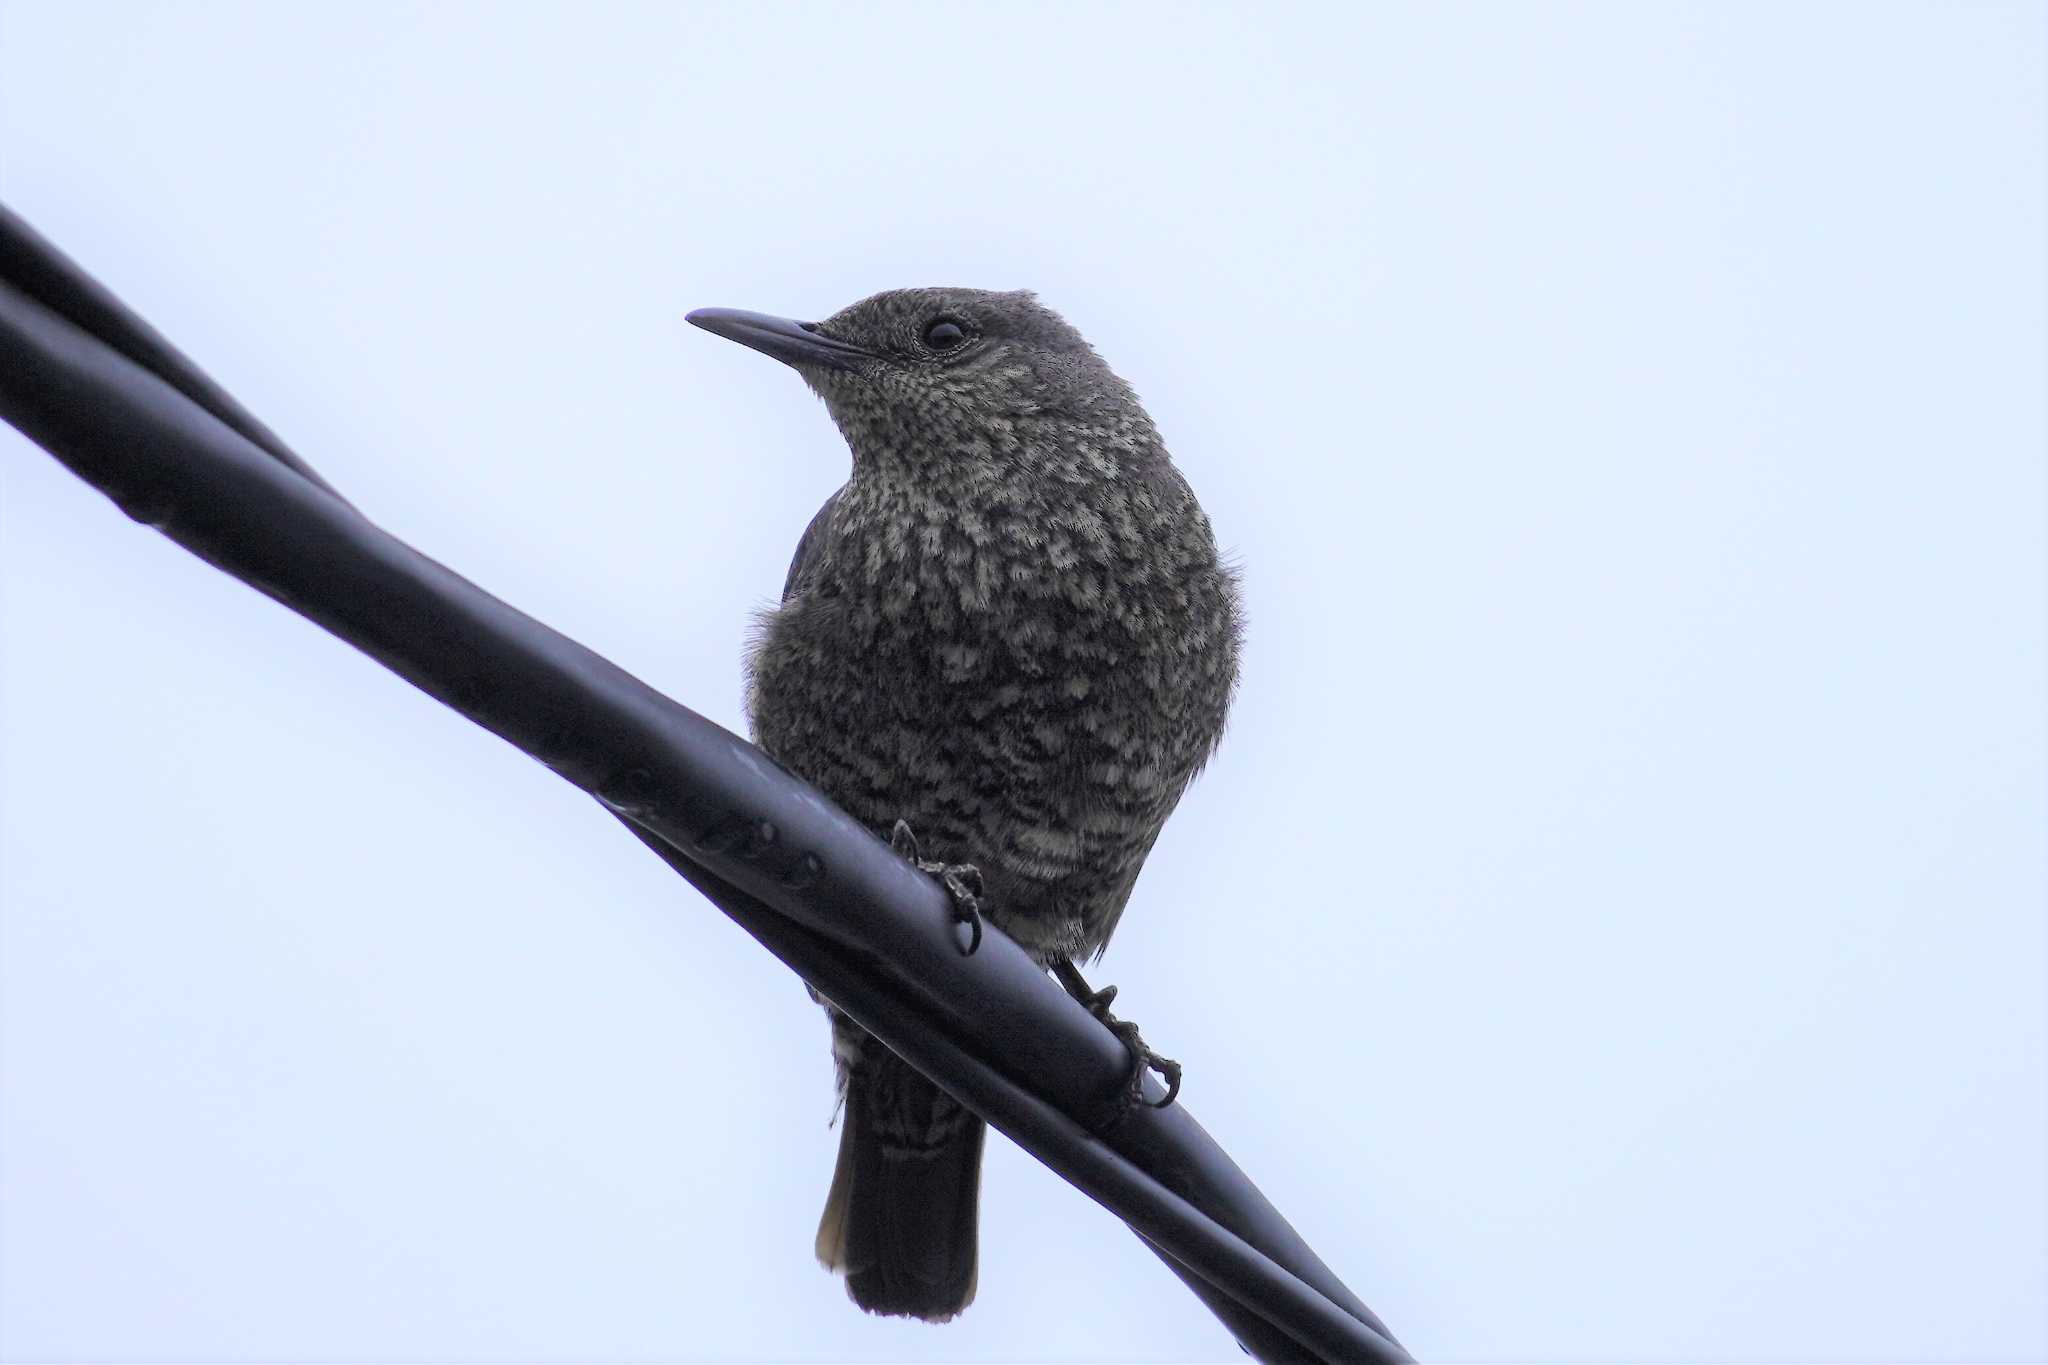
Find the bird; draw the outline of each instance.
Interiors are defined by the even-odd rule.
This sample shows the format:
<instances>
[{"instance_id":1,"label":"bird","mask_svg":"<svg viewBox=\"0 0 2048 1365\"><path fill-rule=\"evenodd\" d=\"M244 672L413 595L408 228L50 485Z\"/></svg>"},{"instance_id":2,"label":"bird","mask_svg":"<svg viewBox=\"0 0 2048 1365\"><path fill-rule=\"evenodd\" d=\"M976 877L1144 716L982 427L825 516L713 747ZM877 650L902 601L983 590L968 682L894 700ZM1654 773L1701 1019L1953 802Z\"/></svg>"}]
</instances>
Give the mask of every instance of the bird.
<instances>
[{"instance_id":1,"label":"bird","mask_svg":"<svg viewBox=\"0 0 2048 1365\"><path fill-rule=\"evenodd\" d=\"M851 452L851 473L802 531L778 603L758 615L746 654L746 709L756 744L944 883L977 942L984 916L1121 1034L1133 1051L1132 1098L1150 1065L1177 1091L1180 1071L1107 1010L1116 988L1090 992L1076 964L1106 948L1163 824L1218 746L1237 685L1242 629L1240 578L1138 397L1068 322L1028 291L912 287L878 293L814 323L724 307L691 311L688 322L789 364L822 401ZM837 1161L813 1249L870 1313L946 1322L972 1303L977 1287L982 1120L812 991L830 1015L841 1128Z\"/></svg>"}]
</instances>

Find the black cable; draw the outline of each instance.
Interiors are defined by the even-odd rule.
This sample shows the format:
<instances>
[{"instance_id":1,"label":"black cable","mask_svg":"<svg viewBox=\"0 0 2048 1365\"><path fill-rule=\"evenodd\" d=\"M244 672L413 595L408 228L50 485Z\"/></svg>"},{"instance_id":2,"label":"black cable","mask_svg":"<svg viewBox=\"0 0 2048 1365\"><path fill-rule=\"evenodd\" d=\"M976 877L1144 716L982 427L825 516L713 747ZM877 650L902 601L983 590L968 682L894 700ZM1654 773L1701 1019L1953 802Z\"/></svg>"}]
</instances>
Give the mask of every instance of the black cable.
<instances>
[{"instance_id":1,"label":"black cable","mask_svg":"<svg viewBox=\"0 0 2048 1365\"><path fill-rule=\"evenodd\" d=\"M321 625L601 799L742 925L873 1031L1057 1171L1123 1216L1261 1360L1407 1360L1377 1319L1323 1264L1182 1107L1125 1109L1115 1101L1129 1066L1124 1047L999 933L970 959L958 955L945 894L822 797L751 746L392 538L361 517L194 367L13 217L0 212L0 304L0 414L139 519ZM1114 1120L1104 1139L1088 1132Z\"/></svg>"}]
</instances>

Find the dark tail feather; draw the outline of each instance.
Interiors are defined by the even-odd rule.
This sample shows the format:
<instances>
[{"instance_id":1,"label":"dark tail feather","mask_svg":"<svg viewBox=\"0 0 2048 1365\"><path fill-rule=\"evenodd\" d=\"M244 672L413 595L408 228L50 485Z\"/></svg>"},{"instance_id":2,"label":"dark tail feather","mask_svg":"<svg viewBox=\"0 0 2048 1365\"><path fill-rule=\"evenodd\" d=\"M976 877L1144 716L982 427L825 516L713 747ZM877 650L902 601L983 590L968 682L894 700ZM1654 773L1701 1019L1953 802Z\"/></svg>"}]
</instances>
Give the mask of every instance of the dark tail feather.
<instances>
[{"instance_id":1,"label":"dark tail feather","mask_svg":"<svg viewBox=\"0 0 2048 1365\"><path fill-rule=\"evenodd\" d=\"M867 1038L859 1063L848 1069L837 1166L814 1246L822 1265L845 1274L850 1298L869 1312L944 1322L971 1303L977 1283L978 1195L985 1124L877 1042Z\"/></svg>"}]
</instances>

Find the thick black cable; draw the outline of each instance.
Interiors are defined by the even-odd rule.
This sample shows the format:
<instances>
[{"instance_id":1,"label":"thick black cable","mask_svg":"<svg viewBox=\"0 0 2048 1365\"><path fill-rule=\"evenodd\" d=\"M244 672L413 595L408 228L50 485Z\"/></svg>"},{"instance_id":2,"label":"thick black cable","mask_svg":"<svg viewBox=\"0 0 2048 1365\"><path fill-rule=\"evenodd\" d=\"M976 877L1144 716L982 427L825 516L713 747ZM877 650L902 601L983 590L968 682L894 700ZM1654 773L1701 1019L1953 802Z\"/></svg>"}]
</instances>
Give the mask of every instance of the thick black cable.
<instances>
[{"instance_id":1,"label":"thick black cable","mask_svg":"<svg viewBox=\"0 0 2048 1365\"><path fill-rule=\"evenodd\" d=\"M1111 1115L1126 1061L1121 1045L998 934L972 959L959 959L943 894L815 792L779 770L757 750L386 536L268 446L256 447L234 425L141 361L80 331L75 313L5 290L0 300L0 411L131 513L311 618L583 787L755 907L748 914L719 902L757 937L791 927L812 934L845 971L840 993L872 985L880 1014L864 1021L900 1051L916 1051L915 1031L937 1034L956 1055L932 1074L979 1110L1002 1085L1055 1114L1096 1121ZM1203 1296L1261 1359L1406 1359L1371 1315L1326 1269L1179 1105L1167 1111L1133 1110L1095 1150L1151 1173L1109 1203L1201 1291L1203 1275L1222 1275L1231 1291ZM1051 1155L1044 1120L988 1115L1062 1174L1096 1194L1074 1162ZM1191 1226L1168 1210L1175 1195L1202 1212ZM1225 1269L1238 1239L1257 1267ZM813 980L825 969L791 962ZM171 367L190 365L165 346Z\"/></svg>"},{"instance_id":2,"label":"thick black cable","mask_svg":"<svg viewBox=\"0 0 2048 1365\"><path fill-rule=\"evenodd\" d=\"M1239 1339L1267 1343L1251 1352L1261 1360L1358 1360L1356 1325L1344 1319L1333 1332L1329 1316L1300 1296L1301 1283L1255 1248L1216 1224L1053 1106L961 1048L940 1027L930 1026L905 1033L902 1056L928 1075L943 1078L955 1096L1126 1223L1235 1331L1250 1328ZM841 954L797 924L761 905L747 906L744 894L692 863L658 837L626 821L637 837L764 945L864 1026L889 1027L920 1011L916 1000L892 992ZM1278 1299L1310 1309L1278 1325L1286 1335L1276 1335L1260 1309ZM1164 1242L1193 1253L1187 1262L1165 1249Z\"/></svg>"},{"instance_id":3,"label":"thick black cable","mask_svg":"<svg viewBox=\"0 0 2048 1365\"><path fill-rule=\"evenodd\" d=\"M5 205L0 203L0 278L170 384L258 447L336 497L342 496L270 430L142 319Z\"/></svg>"}]
</instances>

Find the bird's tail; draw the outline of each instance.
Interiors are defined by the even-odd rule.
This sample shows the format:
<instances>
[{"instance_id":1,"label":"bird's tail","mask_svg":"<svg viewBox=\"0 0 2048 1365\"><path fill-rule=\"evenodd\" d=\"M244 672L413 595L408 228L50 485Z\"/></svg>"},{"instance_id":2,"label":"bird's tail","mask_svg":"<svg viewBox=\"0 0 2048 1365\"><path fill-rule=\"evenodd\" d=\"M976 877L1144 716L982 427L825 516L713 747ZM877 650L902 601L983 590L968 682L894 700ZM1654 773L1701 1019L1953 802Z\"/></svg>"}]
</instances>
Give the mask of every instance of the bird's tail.
<instances>
[{"instance_id":1,"label":"bird's tail","mask_svg":"<svg viewBox=\"0 0 2048 1365\"><path fill-rule=\"evenodd\" d=\"M873 1038L862 1036L856 1049L842 1047L841 1057L853 1056L846 1068L841 1138L834 1176L814 1247L825 1268L844 1273L852 1301L872 1313L944 1322L970 1304L976 1291L979 1183L985 1124ZM851 1026L835 1016L835 1030Z\"/></svg>"}]
</instances>

